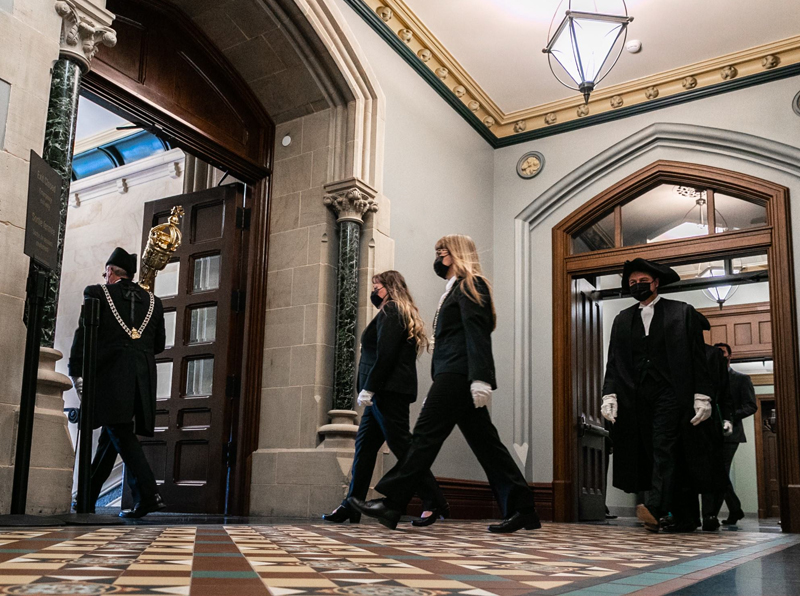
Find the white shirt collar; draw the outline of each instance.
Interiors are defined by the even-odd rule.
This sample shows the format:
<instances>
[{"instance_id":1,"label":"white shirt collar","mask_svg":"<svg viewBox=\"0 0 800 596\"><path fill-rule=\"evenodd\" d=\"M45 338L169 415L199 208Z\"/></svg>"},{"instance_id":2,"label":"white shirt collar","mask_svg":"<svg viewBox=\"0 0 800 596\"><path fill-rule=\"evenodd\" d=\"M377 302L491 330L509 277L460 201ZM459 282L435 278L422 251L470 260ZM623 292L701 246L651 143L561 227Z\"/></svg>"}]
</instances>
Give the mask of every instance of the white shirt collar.
<instances>
[{"instance_id":1,"label":"white shirt collar","mask_svg":"<svg viewBox=\"0 0 800 596\"><path fill-rule=\"evenodd\" d=\"M455 275L448 280L447 279L446 291L449 292L457 281L457 275L456 277Z\"/></svg>"},{"instance_id":2,"label":"white shirt collar","mask_svg":"<svg viewBox=\"0 0 800 596\"><path fill-rule=\"evenodd\" d=\"M649 308L653 308L656 303L661 299L661 295L657 295L655 299L647 305L643 305L640 301L639 306L639 308L642 309Z\"/></svg>"}]
</instances>

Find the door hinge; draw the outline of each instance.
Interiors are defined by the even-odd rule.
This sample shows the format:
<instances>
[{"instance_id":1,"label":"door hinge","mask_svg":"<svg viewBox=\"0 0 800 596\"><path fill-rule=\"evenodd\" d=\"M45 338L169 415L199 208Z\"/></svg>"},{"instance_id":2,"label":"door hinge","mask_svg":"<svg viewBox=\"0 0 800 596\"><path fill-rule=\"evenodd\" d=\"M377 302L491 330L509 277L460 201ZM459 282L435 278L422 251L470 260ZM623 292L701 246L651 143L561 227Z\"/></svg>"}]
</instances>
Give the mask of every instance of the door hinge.
<instances>
[{"instance_id":1,"label":"door hinge","mask_svg":"<svg viewBox=\"0 0 800 596\"><path fill-rule=\"evenodd\" d=\"M236 213L236 225L237 229L249 230L250 226L251 218L251 208L246 208L238 207Z\"/></svg>"},{"instance_id":2,"label":"door hinge","mask_svg":"<svg viewBox=\"0 0 800 596\"><path fill-rule=\"evenodd\" d=\"M245 305L245 292L242 290L235 290L232 292L231 303L231 308L233 312L239 313L244 311Z\"/></svg>"},{"instance_id":3,"label":"door hinge","mask_svg":"<svg viewBox=\"0 0 800 596\"><path fill-rule=\"evenodd\" d=\"M235 467L236 461L237 451L235 442L228 442L226 448L226 463L227 467L231 468Z\"/></svg>"},{"instance_id":4,"label":"door hinge","mask_svg":"<svg viewBox=\"0 0 800 596\"><path fill-rule=\"evenodd\" d=\"M227 376L226 383L226 396L231 399L238 399L240 396L240 392L241 384L239 375L232 374Z\"/></svg>"}]
</instances>

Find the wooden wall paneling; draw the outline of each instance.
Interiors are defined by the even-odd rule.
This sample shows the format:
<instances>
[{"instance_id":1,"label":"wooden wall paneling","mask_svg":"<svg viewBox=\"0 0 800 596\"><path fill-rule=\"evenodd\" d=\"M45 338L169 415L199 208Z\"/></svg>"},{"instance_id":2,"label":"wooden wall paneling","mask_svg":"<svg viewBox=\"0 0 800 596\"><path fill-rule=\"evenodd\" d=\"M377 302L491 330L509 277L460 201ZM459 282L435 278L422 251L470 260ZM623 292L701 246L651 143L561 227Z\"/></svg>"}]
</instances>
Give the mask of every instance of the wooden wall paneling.
<instances>
[{"instance_id":1,"label":"wooden wall paneling","mask_svg":"<svg viewBox=\"0 0 800 596\"><path fill-rule=\"evenodd\" d=\"M452 519L467 519L480 520L498 519L503 518L488 482L445 478L436 478L450 506ZM543 521L553 521L554 499L552 483L528 483L534 494L537 512ZM410 503L407 511L408 515L420 515L422 511L422 503L418 497L414 497Z\"/></svg>"},{"instance_id":2,"label":"wooden wall paneling","mask_svg":"<svg viewBox=\"0 0 800 596\"><path fill-rule=\"evenodd\" d=\"M729 306L725 306L721 309L712 307L697 310L708 318L712 330L704 332L706 342L712 345L718 343L726 343L731 346L735 360L752 360L762 358L772 358L772 342L770 302Z\"/></svg>"},{"instance_id":3,"label":"wooden wall paneling","mask_svg":"<svg viewBox=\"0 0 800 596\"><path fill-rule=\"evenodd\" d=\"M700 165L660 160L642 169L607 189L573 212L553 228L553 372L554 452L553 465L554 517L558 522L575 520L573 479L577 477L575 446L577 442L575 405L570 386L570 279L578 275L603 274L621 270L625 261L636 256L671 264L696 258L713 259L767 252L769 263L769 277L782 283L771 285L771 338L775 363L775 392L781 427L779 443L782 527L784 531L800 532L800 419L796 397L800 380L792 245L789 224L789 192L785 187L736 172ZM656 186L665 183L715 189L731 196L744 196L767 207L768 221L764 227L716 234L703 237L571 255L571 238L617 206Z\"/></svg>"}]
</instances>

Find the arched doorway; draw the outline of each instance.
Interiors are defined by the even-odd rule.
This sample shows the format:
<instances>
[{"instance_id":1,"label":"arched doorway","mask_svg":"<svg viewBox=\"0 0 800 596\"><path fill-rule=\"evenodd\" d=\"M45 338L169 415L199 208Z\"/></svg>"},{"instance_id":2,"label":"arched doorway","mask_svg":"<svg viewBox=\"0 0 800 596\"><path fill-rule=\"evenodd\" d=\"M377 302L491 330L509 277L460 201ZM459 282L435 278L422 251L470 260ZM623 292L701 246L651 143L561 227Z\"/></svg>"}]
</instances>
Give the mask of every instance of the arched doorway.
<instances>
[{"instance_id":1,"label":"arched doorway","mask_svg":"<svg viewBox=\"0 0 800 596\"><path fill-rule=\"evenodd\" d=\"M602 482L602 457L584 459L583 454L592 451L592 446L580 445L579 434L602 429L596 380L602 379L603 369L584 360L586 351L599 340L591 334L578 334L576 322L593 316L593 306L582 299L578 285L590 277L621 271L623 263L634 255L671 264L729 258L736 255L762 253L767 255L769 279L775 281L770 287L775 367L775 400L782 422L779 434L781 517L784 531L800 531L800 518L797 514L798 484L800 477L798 411L796 393L799 376L796 310L789 216L789 189L767 181L723 169L669 161L657 161L620 181L585 204L553 228L554 444L554 516L557 521L572 521L578 518L579 493L593 483L590 491ZM708 192L706 233L688 238L656 234L626 242L624 236L623 207L662 185L699 189ZM763 209L764 220L740 229L718 225L714 204L715 192L721 197L729 197Z\"/></svg>"},{"instance_id":2,"label":"arched doorway","mask_svg":"<svg viewBox=\"0 0 800 596\"><path fill-rule=\"evenodd\" d=\"M268 321L270 308L267 289L267 271L283 250L276 240L270 257L270 240L287 226L288 218L270 217L272 201L293 193L291 180L298 177L298 162L306 163L314 152L313 185L303 197L306 226L315 228L306 235L325 249L336 232L335 222L322 202L322 186L364 185L381 190L383 109L382 97L369 66L331 0L310 0L301 8L291 0L265 0L214 7L201 3L162 0L109 1L108 8L117 15L118 46L94 59L95 70L86 76L84 90L96 102L160 136L248 185L243 206L253 210L242 217L248 244L241 256L243 291L235 300L243 315L240 375L221 380L226 397L236 403L228 459L233 462L225 499L228 513L248 513L251 486L265 482L253 451L264 446L264 423L274 421L280 404L261 400L266 378L264 348L265 338L276 325ZM308 371L323 370L313 362L325 361L331 346L306 342L302 336ZM317 116L314 129L305 137L297 130L279 129L282 143L275 144L275 126L300 121L306 116ZM322 276L305 284L308 293L329 291ZM326 401L312 395L308 409L323 409ZM296 418L312 420L311 441L316 438L316 413ZM244 46L234 51L227 33L235 33ZM312 379L323 390L332 379ZM319 302L335 302L335 296L326 295ZM232 28L218 27L222 22L238 24ZM309 131L308 122L299 122L304 133ZM327 324L328 318L319 317L319 326ZM278 73L275 64L288 66Z\"/></svg>"}]
</instances>

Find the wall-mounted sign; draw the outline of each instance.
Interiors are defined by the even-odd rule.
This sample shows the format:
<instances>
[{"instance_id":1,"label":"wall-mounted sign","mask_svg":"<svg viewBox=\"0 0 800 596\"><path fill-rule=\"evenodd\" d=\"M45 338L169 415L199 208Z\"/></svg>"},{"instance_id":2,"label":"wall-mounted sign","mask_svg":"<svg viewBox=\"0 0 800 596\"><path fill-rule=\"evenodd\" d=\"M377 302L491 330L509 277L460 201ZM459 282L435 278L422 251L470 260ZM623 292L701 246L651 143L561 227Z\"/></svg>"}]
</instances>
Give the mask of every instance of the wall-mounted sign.
<instances>
[{"instance_id":1,"label":"wall-mounted sign","mask_svg":"<svg viewBox=\"0 0 800 596\"><path fill-rule=\"evenodd\" d=\"M33 151L30 152L30 167L26 226L24 248L24 253L41 265L51 270L57 267L57 259L58 232L60 219L60 200L63 180L55 170Z\"/></svg>"}]
</instances>

